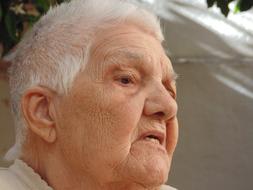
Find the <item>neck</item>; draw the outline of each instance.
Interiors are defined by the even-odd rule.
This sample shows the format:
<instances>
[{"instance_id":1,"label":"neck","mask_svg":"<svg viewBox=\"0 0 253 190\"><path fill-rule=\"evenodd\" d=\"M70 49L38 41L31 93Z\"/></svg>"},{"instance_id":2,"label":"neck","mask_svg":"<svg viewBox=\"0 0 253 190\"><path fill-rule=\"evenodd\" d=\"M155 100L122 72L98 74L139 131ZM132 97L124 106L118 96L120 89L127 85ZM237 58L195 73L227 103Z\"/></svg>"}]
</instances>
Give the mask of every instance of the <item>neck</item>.
<instances>
[{"instance_id":1,"label":"neck","mask_svg":"<svg viewBox=\"0 0 253 190\"><path fill-rule=\"evenodd\" d=\"M94 180L88 175L82 174L82 175L65 166L62 162L56 159L47 159L47 161L42 159L38 160L34 159L29 159L25 157L21 159L34 169L34 171L40 175L43 180L47 182L49 186L50 186L55 190L70 190L68 189L77 190L84 190L82 189L89 190L159 190L160 187L149 188L137 183L130 182L128 183L124 182L108 183L101 184ZM47 157L48 158L52 157L49 154Z\"/></svg>"},{"instance_id":2,"label":"neck","mask_svg":"<svg viewBox=\"0 0 253 190\"><path fill-rule=\"evenodd\" d=\"M154 187L150 188L138 183L130 181L123 181L125 180L114 182L104 183L97 180L97 178L90 176L90 172L86 172L82 171L82 172L76 168L69 166L64 159L62 155L58 154L56 155L54 151L50 151L50 148L38 146L34 142L33 146L23 149L23 153L21 159L29 165L34 171L40 175L43 180L47 182L49 186L50 186L55 190L70 190L68 189L77 190L84 190L82 189L89 190L159 190L161 187Z\"/></svg>"}]
</instances>

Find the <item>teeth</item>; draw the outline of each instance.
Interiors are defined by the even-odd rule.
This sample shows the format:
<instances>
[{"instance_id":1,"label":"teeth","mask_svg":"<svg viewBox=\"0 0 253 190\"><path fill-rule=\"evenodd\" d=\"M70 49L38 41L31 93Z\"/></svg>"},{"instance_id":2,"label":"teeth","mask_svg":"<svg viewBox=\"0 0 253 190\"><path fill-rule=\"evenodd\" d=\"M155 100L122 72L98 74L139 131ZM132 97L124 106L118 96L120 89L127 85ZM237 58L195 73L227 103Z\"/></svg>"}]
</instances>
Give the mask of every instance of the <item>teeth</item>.
<instances>
[{"instance_id":1,"label":"teeth","mask_svg":"<svg viewBox=\"0 0 253 190\"><path fill-rule=\"evenodd\" d=\"M158 139L153 138L149 137L145 137L145 140L158 144L160 144Z\"/></svg>"}]
</instances>

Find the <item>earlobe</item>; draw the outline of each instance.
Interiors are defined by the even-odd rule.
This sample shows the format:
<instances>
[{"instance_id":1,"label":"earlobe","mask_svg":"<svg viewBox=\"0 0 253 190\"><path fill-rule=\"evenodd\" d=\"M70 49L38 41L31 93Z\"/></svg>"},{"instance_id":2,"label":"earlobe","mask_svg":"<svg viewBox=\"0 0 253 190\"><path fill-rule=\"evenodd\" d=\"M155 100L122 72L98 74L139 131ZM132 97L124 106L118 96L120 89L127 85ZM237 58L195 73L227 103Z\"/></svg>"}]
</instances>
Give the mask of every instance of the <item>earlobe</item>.
<instances>
[{"instance_id":1,"label":"earlobe","mask_svg":"<svg viewBox=\"0 0 253 190\"><path fill-rule=\"evenodd\" d=\"M55 117L54 119L55 114L52 114L52 112L55 111L54 106L54 92L46 88L42 87L35 87L26 91L22 98L21 103L22 111L28 128L35 134L41 138L45 141L49 143L53 143L56 139Z\"/></svg>"}]
</instances>

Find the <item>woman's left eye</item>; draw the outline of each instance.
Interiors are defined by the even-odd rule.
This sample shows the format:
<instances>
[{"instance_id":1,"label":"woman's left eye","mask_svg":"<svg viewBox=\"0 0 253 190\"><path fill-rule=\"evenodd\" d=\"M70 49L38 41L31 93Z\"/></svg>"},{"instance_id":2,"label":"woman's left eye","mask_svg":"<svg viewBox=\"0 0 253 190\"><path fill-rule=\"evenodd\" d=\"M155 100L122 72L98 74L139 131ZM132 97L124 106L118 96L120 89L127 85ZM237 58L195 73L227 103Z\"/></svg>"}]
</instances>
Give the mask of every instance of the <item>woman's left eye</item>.
<instances>
[{"instance_id":1,"label":"woman's left eye","mask_svg":"<svg viewBox=\"0 0 253 190\"><path fill-rule=\"evenodd\" d=\"M128 84L133 82L131 78L129 77L121 77L120 80L121 83L124 84Z\"/></svg>"},{"instance_id":2,"label":"woman's left eye","mask_svg":"<svg viewBox=\"0 0 253 190\"><path fill-rule=\"evenodd\" d=\"M138 75L134 73L129 71L130 72L125 72L116 74L114 80L118 85L125 87L132 87L136 85L137 85L137 84L139 80Z\"/></svg>"}]
</instances>

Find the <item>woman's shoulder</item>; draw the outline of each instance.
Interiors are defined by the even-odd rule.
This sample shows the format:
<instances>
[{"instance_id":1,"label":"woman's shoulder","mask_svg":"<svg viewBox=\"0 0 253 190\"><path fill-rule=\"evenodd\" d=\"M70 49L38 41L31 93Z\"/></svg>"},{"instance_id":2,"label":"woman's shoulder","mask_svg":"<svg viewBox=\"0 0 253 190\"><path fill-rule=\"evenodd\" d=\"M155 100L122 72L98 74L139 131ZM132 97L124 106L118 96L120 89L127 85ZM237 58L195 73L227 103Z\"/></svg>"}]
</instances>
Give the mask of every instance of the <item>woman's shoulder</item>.
<instances>
[{"instance_id":1,"label":"woman's shoulder","mask_svg":"<svg viewBox=\"0 0 253 190\"><path fill-rule=\"evenodd\" d=\"M177 190L177 189L168 185L162 185L161 190Z\"/></svg>"},{"instance_id":2,"label":"woman's shoulder","mask_svg":"<svg viewBox=\"0 0 253 190\"><path fill-rule=\"evenodd\" d=\"M1 168L0 166L0 189L8 190L12 190L14 189L10 186L13 186L10 184L13 184L13 178L12 174L8 171L8 168Z\"/></svg>"}]
</instances>

